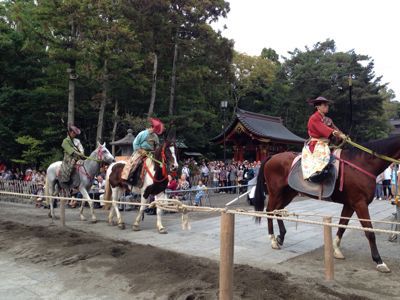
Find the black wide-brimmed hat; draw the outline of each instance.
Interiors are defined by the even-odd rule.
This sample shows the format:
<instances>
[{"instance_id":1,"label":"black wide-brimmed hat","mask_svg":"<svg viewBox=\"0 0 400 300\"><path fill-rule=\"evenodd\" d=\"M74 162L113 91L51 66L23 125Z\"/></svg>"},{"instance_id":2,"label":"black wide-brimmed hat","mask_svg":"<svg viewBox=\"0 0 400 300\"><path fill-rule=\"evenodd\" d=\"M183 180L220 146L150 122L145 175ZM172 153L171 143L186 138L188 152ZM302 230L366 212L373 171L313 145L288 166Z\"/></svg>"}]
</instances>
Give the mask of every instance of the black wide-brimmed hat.
<instances>
[{"instance_id":1,"label":"black wide-brimmed hat","mask_svg":"<svg viewBox=\"0 0 400 300\"><path fill-rule=\"evenodd\" d=\"M308 99L307 102L311 105L315 106L321 103L326 103L331 104L334 102L331 100L329 100L324 97L320 96L315 99Z\"/></svg>"}]
</instances>

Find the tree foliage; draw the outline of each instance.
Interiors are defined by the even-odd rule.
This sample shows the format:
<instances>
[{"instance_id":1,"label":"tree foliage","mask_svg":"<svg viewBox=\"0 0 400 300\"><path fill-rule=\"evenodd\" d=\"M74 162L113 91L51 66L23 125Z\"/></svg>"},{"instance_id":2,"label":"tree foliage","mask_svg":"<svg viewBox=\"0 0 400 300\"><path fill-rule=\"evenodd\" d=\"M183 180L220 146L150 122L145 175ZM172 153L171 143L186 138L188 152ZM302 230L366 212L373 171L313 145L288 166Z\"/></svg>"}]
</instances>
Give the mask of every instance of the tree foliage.
<instances>
[{"instance_id":1,"label":"tree foliage","mask_svg":"<svg viewBox=\"0 0 400 300\"><path fill-rule=\"evenodd\" d=\"M94 148L99 135L103 140L110 141L113 124L113 103L118 100L119 112L116 140L125 136L127 127L134 127L136 133L145 126L153 87L156 97L152 114L169 124L172 120L177 128L177 137L194 149L203 153L222 152L218 147L209 143L210 139L220 133L222 124L221 100L228 100L230 116L239 108L282 117L289 129L306 138L306 123L312 108L306 105L306 99L322 95L335 101L330 114L340 128L357 140L362 141L386 136L389 131L386 120L400 116L399 106L392 102L394 95L375 75L373 60L366 55L358 54L354 51L336 52L334 40L326 40L304 50L295 49L285 58L280 58L274 49L265 47L257 57L233 51L234 41L226 39L209 25L229 13L229 4L223 0L202 1L198 0L79 0L8 0L0 3L0 160L16 159L31 164L48 164L52 159L61 158L60 145L65 134L68 103L68 68L73 67L77 75L75 98L75 122L82 130L81 139L87 149ZM170 97L175 45L179 50L175 59L176 74L175 95ZM158 60L156 82L154 86L154 60L156 54ZM349 75L352 79L352 104L349 100ZM170 115L171 99L174 113ZM41 141L35 147L33 141Z\"/></svg>"}]
</instances>

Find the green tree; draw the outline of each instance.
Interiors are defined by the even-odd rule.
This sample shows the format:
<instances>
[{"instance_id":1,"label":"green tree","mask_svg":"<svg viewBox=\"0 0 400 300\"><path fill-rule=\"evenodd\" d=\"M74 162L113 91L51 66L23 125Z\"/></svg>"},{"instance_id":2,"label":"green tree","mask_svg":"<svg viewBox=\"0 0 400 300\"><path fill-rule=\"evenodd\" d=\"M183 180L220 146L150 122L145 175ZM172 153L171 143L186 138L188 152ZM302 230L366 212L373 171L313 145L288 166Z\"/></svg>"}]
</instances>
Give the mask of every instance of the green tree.
<instances>
[{"instance_id":1,"label":"green tree","mask_svg":"<svg viewBox=\"0 0 400 300\"><path fill-rule=\"evenodd\" d=\"M334 40L316 43L313 48L303 51L296 49L290 53L291 57L286 59L283 65L283 71L290 87L290 91L286 101L282 103L281 115L286 117L288 127L299 135L306 137L306 122L313 109L306 105L306 99L313 98L321 95L334 100L334 104L331 109L330 114L335 121L336 125L346 133L350 133L352 138L359 141L363 141L386 136L388 131L387 122L382 119L383 109L382 104L384 100L380 92L384 87L380 82L380 77L375 77L373 61L367 56L357 54L353 51L345 52L336 52ZM348 80L350 74L352 81L352 102L350 106L349 98L349 85Z\"/></svg>"}]
</instances>

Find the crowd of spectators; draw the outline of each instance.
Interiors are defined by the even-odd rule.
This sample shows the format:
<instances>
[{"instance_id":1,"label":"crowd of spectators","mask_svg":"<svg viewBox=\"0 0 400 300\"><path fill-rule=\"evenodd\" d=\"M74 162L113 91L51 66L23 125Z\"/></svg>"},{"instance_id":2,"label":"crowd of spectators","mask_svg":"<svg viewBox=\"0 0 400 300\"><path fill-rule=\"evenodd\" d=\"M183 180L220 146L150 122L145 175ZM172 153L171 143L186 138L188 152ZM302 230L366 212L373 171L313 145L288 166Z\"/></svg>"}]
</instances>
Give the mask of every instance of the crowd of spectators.
<instances>
[{"instance_id":1,"label":"crowd of spectators","mask_svg":"<svg viewBox=\"0 0 400 300\"><path fill-rule=\"evenodd\" d=\"M42 197L44 194L44 189L46 177L46 173L45 171L29 168L22 172L19 168L12 169L8 169L4 163L0 163L0 182L9 181L11 185L13 181L18 188L15 189L16 192L22 192L36 195L38 196L35 200L35 207L48 207L47 201ZM89 192L90 196L94 199L99 199L100 195L104 193L105 181L105 177L107 166L105 166L100 169L99 174L95 178L92 186ZM67 202L67 207L74 208L79 206L79 202L75 200L72 200ZM82 196L79 191L73 189L72 196L76 198L81 198ZM95 203L95 207L98 208L102 205ZM22 188L20 184L16 185L17 182L22 182Z\"/></svg>"},{"instance_id":2,"label":"crowd of spectators","mask_svg":"<svg viewBox=\"0 0 400 300\"><path fill-rule=\"evenodd\" d=\"M167 193L170 197L177 198L181 200L186 200L192 196L195 205L200 205L202 199L205 195L205 190L211 190L215 193L232 193L243 192L247 190L247 184L258 172L261 162L257 161L251 162L246 160L242 162L240 161L230 161L225 163L222 161L208 161L202 160L198 162L191 157L183 162L181 171L174 177L171 173L168 177L169 182L167 188Z\"/></svg>"},{"instance_id":3,"label":"crowd of spectators","mask_svg":"<svg viewBox=\"0 0 400 300\"><path fill-rule=\"evenodd\" d=\"M397 195L400 193L397 190L400 183L399 177L400 175L399 165L395 164L391 164L390 166L377 176L376 181L375 195L374 200L392 200L395 196L393 195Z\"/></svg>"},{"instance_id":4,"label":"crowd of spectators","mask_svg":"<svg viewBox=\"0 0 400 300\"><path fill-rule=\"evenodd\" d=\"M230 161L225 163L222 161L210 161L202 160L198 162L192 158L184 160L181 164L182 167L178 173L168 175L168 182L167 191L170 197L176 198L182 200L187 200L193 193L193 204L200 205L207 189L211 190L215 193L231 193L244 192L246 188L240 188L237 191L237 186L245 186L258 172L260 166L260 162L240 161ZM36 202L38 207L45 206L45 201L40 197L44 192L45 177L46 177L45 171L40 171L30 168L23 171L17 169L7 169L4 164L0 164L0 179L7 180L17 180L31 183L36 187L30 191L39 196ZM91 197L98 199L104 192L105 177L106 169L102 168L100 172L95 178L93 185L89 193ZM78 206L79 202L72 200L67 203L67 207L74 208ZM72 194L77 198L83 197L77 190ZM101 207L98 203L95 207Z\"/></svg>"},{"instance_id":5,"label":"crowd of spectators","mask_svg":"<svg viewBox=\"0 0 400 300\"><path fill-rule=\"evenodd\" d=\"M42 204L44 192L44 188L46 175L45 171L33 169L29 168L24 171L17 168L13 169L7 169L6 164L0 163L0 181L8 181L16 183L16 182L20 181L24 183L23 187L19 184L15 186L17 192L23 192L31 194L38 195L38 196L35 200L35 205L38 207L42 206Z\"/></svg>"}]
</instances>

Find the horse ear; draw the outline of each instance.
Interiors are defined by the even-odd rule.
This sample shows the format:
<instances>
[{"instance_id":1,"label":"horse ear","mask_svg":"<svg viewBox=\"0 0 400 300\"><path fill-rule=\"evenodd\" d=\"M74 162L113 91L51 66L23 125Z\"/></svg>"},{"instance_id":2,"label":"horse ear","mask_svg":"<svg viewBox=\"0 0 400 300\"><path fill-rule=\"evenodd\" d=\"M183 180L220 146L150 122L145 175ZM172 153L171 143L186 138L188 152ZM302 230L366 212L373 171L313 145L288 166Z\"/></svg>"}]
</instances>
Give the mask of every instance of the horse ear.
<instances>
[{"instance_id":1,"label":"horse ear","mask_svg":"<svg viewBox=\"0 0 400 300\"><path fill-rule=\"evenodd\" d=\"M106 147L106 143L105 141L102 145L102 147Z\"/></svg>"},{"instance_id":2,"label":"horse ear","mask_svg":"<svg viewBox=\"0 0 400 300\"><path fill-rule=\"evenodd\" d=\"M176 140L176 131L175 127L170 127L170 128L167 135L167 141L171 142L175 142Z\"/></svg>"}]
</instances>

